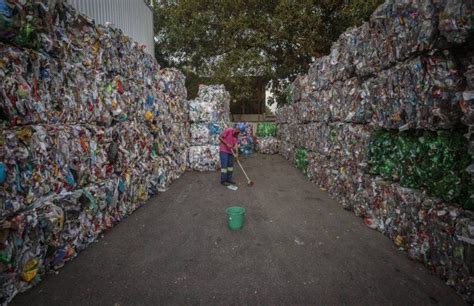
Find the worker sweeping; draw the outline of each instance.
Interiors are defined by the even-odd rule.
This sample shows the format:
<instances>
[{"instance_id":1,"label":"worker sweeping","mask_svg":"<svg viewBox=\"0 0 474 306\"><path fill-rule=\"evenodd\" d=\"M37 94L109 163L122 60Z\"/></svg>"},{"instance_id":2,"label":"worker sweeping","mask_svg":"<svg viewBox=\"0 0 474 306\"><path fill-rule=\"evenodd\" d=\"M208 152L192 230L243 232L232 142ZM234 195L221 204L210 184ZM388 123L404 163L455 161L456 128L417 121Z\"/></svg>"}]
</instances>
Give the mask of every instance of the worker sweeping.
<instances>
[{"instance_id":1,"label":"worker sweeping","mask_svg":"<svg viewBox=\"0 0 474 306\"><path fill-rule=\"evenodd\" d=\"M220 143L220 153L221 173L221 177L220 181L222 185L227 186L234 186L237 184L232 180L233 174L234 156L238 157L238 136L240 132L240 128L225 128L219 137Z\"/></svg>"}]
</instances>

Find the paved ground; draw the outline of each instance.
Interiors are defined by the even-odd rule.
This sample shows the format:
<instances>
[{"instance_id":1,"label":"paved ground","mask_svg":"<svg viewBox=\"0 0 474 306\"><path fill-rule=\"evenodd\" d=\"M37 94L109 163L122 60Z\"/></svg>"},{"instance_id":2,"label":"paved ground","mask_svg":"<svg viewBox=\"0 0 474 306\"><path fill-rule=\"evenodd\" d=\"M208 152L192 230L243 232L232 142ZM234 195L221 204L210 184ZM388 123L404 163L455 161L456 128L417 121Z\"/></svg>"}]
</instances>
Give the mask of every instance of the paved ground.
<instances>
[{"instance_id":1,"label":"paved ground","mask_svg":"<svg viewBox=\"0 0 474 306\"><path fill-rule=\"evenodd\" d=\"M146 305L169 304L255 304L274 305L278 304L367 305L454 305L463 303L456 293L418 263L411 261L381 234L366 227L361 220L343 209L279 156L256 156L244 161L257 185L250 189L243 185L244 181L239 172L237 179L242 185L236 193L223 188L217 182L217 173L188 173L173 185L168 192L154 199L128 219L106 234L104 238L82 253L78 258L61 269L59 275L50 275L38 286L14 299L13 304L46 305ZM226 228L225 207L238 204L247 208L246 224L243 231L235 233Z\"/></svg>"}]
</instances>

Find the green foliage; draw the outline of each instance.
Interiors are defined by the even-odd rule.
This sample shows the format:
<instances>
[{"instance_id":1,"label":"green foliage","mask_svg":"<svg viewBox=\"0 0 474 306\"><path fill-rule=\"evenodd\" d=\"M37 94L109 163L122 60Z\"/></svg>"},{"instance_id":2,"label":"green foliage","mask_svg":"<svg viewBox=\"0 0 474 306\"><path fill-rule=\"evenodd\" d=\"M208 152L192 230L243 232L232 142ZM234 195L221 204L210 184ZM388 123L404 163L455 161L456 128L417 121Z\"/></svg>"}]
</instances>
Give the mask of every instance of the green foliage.
<instances>
[{"instance_id":1,"label":"green foliage","mask_svg":"<svg viewBox=\"0 0 474 306\"><path fill-rule=\"evenodd\" d=\"M247 99L256 83L238 81L245 77L258 77L266 83L272 81L273 86L272 90L277 95L276 102L284 103L285 99L278 98L284 91L283 86L279 86L280 82L287 83L292 81L298 73L306 71L313 60L329 51L331 45L346 28L358 24L370 15L382 0L325 0L319 1L307 0L172 0L161 0L155 7L155 32L157 36L156 56L161 64L174 66L183 70L188 78L205 78L212 83L233 84L232 96L238 100Z\"/></svg>"},{"instance_id":2,"label":"green foliage","mask_svg":"<svg viewBox=\"0 0 474 306\"><path fill-rule=\"evenodd\" d=\"M295 153L295 159L296 167L303 172L304 175L307 175L307 170L309 162L308 161L308 153L305 149L299 148L298 148Z\"/></svg>"},{"instance_id":3,"label":"green foliage","mask_svg":"<svg viewBox=\"0 0 474 306\"><path fill-rule=\"evenodd\" d=\"M471 177L466 170L472 161L467 148L467 141L461 133L444 131L436 132L419 132L393 133L384 131L376 134L369 148L370 157L369 161L371 174L380 175L384 178L400 182L401 186L412 188L424 188L433 196L441 198L446 201L452 201L462 204L465 208L474 209L470 196L474 191L474 187Z\"/></svg>"}]
</instances>

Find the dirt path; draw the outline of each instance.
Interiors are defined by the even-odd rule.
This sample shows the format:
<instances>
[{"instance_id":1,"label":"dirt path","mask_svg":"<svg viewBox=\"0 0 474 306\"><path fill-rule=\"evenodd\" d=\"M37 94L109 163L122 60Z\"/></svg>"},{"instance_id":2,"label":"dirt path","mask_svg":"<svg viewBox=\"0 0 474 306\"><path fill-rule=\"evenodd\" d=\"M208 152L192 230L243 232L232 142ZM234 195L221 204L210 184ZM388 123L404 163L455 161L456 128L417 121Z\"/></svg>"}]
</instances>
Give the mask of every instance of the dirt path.
<instances>
[{"instance_id":1,"label":"dirt path","mask_svg":"<svg viewBox=\"0 0 474 306\"><path fill-rule=\"evenodd\" d=\"M238 172L236 180L241 184L238 192L232 192L218 185L218 173L188 173L174 184L168 192L152 200L128 219L106 234L104 238L80 254L78 258L61 269L58 275L48 275L40 285L14 299L13 304L56 305L88 304L101 305L214 304L252 304L395 305L454 305L463 303L456 293L418 263L411 261L381 234L366 227L360 218L346 211L283 159L279 156L256 156L243 161L257 185L250 189L244 186L243 176ZM226 229L225 208L232 205L242 205L247 209L246 224L243 231L234 233Z\"/></svg>"}]
</instances>

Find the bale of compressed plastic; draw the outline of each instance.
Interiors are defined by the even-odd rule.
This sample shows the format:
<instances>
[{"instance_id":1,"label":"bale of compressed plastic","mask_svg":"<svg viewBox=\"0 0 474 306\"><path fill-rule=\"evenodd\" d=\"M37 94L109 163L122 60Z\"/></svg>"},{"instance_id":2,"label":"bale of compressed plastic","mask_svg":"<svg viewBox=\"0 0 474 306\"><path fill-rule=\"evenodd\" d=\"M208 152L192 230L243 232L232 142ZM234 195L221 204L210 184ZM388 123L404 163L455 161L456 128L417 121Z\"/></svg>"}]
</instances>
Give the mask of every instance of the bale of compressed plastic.
<instances>
[{"instance_id":1,"label":"bale of compressed plastic","mask_svg":"<svg viewBox=\"0 0 474 306\"><path fill-rule=\"evenodd\" d=\"M190 122L230 122L230 95L226 90L224 85L212 85L208 86L204 85L199 86L198 96L195 100L189 101Z\"/></svg>"},{"instance_id":2,"label":"bale of compressed plastic","mask_svg":"<svg viewBox=\"0 0 474 306\"><path fill-rule=\"evenodd\" d=\"M257 124L257 128L256 135L259 137L276 137L277 131L277 125L274 123L268 122L264 122L266 123L259 123Z\"/></svg>"},{"instance_id":3,"label":"bale of compressed plastic","mask_svg":"<svg viewBox=\"0 0 474 306\"><path fill-rule=\"evenodd\" d=\"M267 154L269 155L278 154L279 152L280 141L275 137L271 136L267 136L263 137L257 137L256 146L256 151L262 154Z\"/></svg>"},{"instance_id":4,"label":"bale of compressed plastic","mask_svg":"<svg viewBox=\"0 0 474 306\"><path fill-rule=\"evenodd\" d=\"M191 138L190 145L194 146L211 145L220 145L219 137L225 127L223 123L203 123L201 124L192 124L190 130Z\"/></svg>"},{"instance_id":5,"label":"bale of compressed plastic","mask_svg":"<svg viewBox=\"0 0 474 306\"><path fill-rule=\"evenodd\" d=\"M219 169L220 167L219 150L219 146L205 145L207 146L193 146L189 147L189 155L188 160L189 164L189 168L194 170L203 172L206 171L214 171Z\"/></svg>"},{"instance_id":6,"label":"bale of compressed plastic","mask_svg":"<svg viewBox=\"0 0 474 306\"><path fill-rule=\"evenodd\" d=\"M303 172L303 174L307 175L308 161L308 153L305 149L299 148L297 148L295 152L295 162L296 166L299 170Z\"/></svg>"},{"instance_id":7,"label":"bale of compressed plastic","mask_svg":"<svg viewBox=\"0 0 474 306\"><path fill-rule=\"evenodd\" d=\"M247 122L239 122L234 124L234 128L238 128L240 131L238 138L239 153L245 156L250 156L254 151L255 142L254 141L254 134L253 125Z\"/></svg>"},{"instance_id":8,"label":"bale of compressed plastic","mask_svg":"<svg viewBox=\"0 0 474 306\"><path fill-rule=\"evenodd\" d=\"M373 34L373 38L372 42L378 51L379 64L380 68L385 69L393 65L397 62L404 60L419 52L430 50L433 46L437 34L436 23L436 15L435 8L430 1L408 1L404 2L396 1L386 1L370 16L370 27Z\"/></svg>"},{"instance_id":9,"label":"bale of compressed plastic","mask_svg":"<svg viewBox=\"0 0 474 306\"><path fill-rule=\"evenodd\" d=\"M438 28L440 33L448 42L458 44L466 43L472 35L474 27L474 21L472 16L474 9L474 5L472 1L454 0L440 0L434 2L437 10L438 10Z\"/></svg>"},{"instance_id":10,"label":"bale of compressed plastic","mask_svg":"<svg viewBox=\"0 0 474 306\"><path fill-rule=\"evenodd\" d=\"M278 108L275 114L277 123L296 123L298 120L294 110L295 110L295 106L293 105L286 105L288 106L283 106Z\"/></svg>"},{"instance_id":11,"label":"bale of compressed plastic","mask_svg":"<svg viewBox=\"0 0 474 306\"><path fill-rule=\"evenodd\" d=\"M189 138L188 115L184 75L175 69L161 69L155 59L119 30L99 25L89 18L77 12L64 1L53 1L49 3L27 1L22 3L0 1L0 57L0 121L0 220L7 242L2 257L9 268L0 275L5 281L0 288L1 303L9 302L17 292L25 290L39 282L39 274L61 266L99 237L101 232L111 227L133 212L152 195L164 190L185 171ZM32 229L24 233L23 228Z\"/></svg>"},{"instance_id":12,"label":"bale of compressed plastic","mask_svg":"<svg viewBox=\"0 0 474 306\"><path fill-rule=\"evenodd\" d=\"M470 209L474 208L471 197L474 192L474 188L471 177L466 170L473 161L467 151L467 142L462 134L449 132L429 133L431 132L398 134L387 132L379 132L370 145L370 173L380 175L385 178L398 182L404 187L419 189L424 188L433 196L441 198L447 201L454 201Z\"/></svg>"},{"instance_id":13,"label":"bale of compressed plastic","mask_svg":"<svg viewBox=\"0 0 474 306\"><path fill-rule=\"evenodd\" d=\"M280 144L280 153L283 157L291 162L294 162L295 157L295 153L296 147L293 145L287 142L281 141Z\"/></svg>"},{"instance_id":14,"label":"bale of compressed plastic","mask_svg":"<svg viewBox=\"0 0 474 306\"><path fill-rule=\"evenodd\" d=\"M370 92L364 97L373 107L374 116L372 120L374 125L388 129L394 129L405 130L414 128L431 130L452 128L459 123L461 116L461 111L459 107L459 86L462 81L459 71L452 57L447 53L439 54L419 57L381 72L374 80L369 81L376 86L368 85Z\"/></svg>"},{"instance_id":15,"label":"bale of compressed plastic","mask_svg":"<svg viewBox=\"0 0 474 306\"><path fill-rule=\"evenodd\" d=\"M188 102L190 125L190 144L188 162L189 169L200 171L213 171L219 168L219 137L223 130L230 125L230 113L229 109L230 101L230 95L225 89L224 85L209 85L211 86L200 85L197 98Z\"/></svg>"},{"instance_id":16,"label":"bale of compressed plastic","mask_svg":"<svg viewBox=\"0 0 474 306\"><path fill-rule=\"evenodd\" d=\"M279 124L278 126L277 133L277 137L280 141L288 143L291 141L291 136L289 133L289 125L287 124Z\"/></svg>"}]
</instances>

